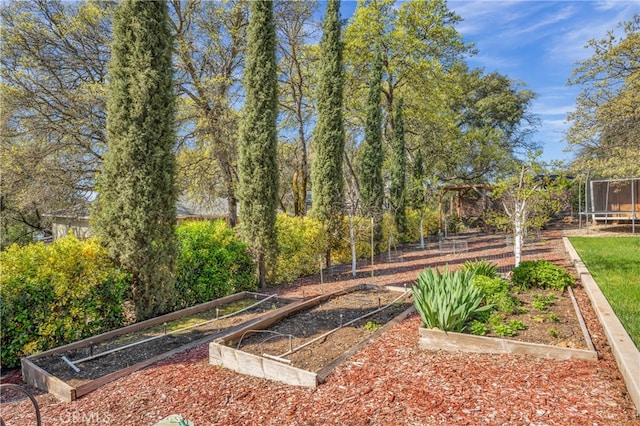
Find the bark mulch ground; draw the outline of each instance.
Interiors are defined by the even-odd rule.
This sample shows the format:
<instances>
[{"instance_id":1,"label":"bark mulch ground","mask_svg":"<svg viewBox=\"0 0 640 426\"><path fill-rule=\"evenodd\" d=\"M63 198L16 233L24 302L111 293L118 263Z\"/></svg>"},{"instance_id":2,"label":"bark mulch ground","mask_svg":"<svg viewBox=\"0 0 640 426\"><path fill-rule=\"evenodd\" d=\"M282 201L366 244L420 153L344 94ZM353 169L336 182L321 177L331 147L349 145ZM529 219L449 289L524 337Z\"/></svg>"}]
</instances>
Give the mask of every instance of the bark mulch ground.
<instances>
[{"instance_id":1,"label":"bark mulch ground","mask_svg":"<svg viewBox=\"0 0 640 426\"><path fill-rule=\"evenodd\" d=\"M640 425L600 325L584 292L577 287L575 293L599 357L598 362L541 360L525 356L468 354L418 350L419 317L415 314L401 322L342 364L315 390L294 387L238 374L208 364L208 346L198 347L106 385L74 402L63 404L50 395L36 391L44 425L90 425L99 424L150 425L171 414L181 414L198 425L441 425ZM325 275L321 285L319 276L309 277L271 290L286 296L309 296L360 283L384 285L410 285L425 266L459 265L467 258L489 258L505 267L513 261L503 237L487 236L469 240L469 252L460 254L441 254L433 242L426 252L404 250L401 262L381 262L374 265L374 278L368 268L361 271L358 278L352 280L346 275ZM548 259L568 267L559 228L544 232L541 240L526 247L525 259ZM0 415L8 425L28 425L35 418L29 400L7 394ZM3 382L20 382L20 373L16 371L3 378Z\"/></svg>"}]
</instances>

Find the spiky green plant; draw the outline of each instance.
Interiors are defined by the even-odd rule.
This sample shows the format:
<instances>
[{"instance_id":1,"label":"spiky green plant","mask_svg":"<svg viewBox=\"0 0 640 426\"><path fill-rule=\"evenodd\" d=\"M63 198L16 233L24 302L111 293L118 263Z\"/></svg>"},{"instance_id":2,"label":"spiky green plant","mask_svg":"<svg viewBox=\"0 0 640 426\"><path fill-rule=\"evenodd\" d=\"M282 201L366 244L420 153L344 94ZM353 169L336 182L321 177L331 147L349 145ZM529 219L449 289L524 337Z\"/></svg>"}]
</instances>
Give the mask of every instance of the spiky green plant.
<instances>
[{"instance_id":1,"label":"spiky green plant","mask_svg":"<svg viewBox=\"0 0 640 426\"><path fill-rule=\"evenodd\" d=\"M492 309L493 305L482 305L483 297L482 291L471 283L474 272L459 270L451 273L447 268L442 274L436 269L427 269L418 275L418 280L412 287L415 306L422 319L423 325L428 328L438 328L444 331L451 331L460 332L464 330L468 321L481 314Z\"/></svg>"},{"instance_id":2,"label":"spiky green plant","mask_svg":"<svg viewBox=\"0 0 640 426\"><path fill-rule=\"evenodd\" d=\"M498 265L490 262L483 258L483 259L473 261L467 260L462 267L463 270L467 270L475 272L476 276L480 275L486 277L493 278L497 277L498 269Z\"/></svg>"}]
</instances>

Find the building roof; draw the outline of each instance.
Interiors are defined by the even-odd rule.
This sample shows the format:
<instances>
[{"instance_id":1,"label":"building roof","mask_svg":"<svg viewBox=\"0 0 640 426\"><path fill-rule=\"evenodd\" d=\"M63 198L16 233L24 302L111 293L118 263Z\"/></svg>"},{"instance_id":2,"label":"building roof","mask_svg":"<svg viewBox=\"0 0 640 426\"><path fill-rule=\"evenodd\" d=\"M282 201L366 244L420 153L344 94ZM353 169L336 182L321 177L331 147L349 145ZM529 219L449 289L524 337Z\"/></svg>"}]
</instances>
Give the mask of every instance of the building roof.
<instances>
[{"instance_id":1,"label":"building roof","mask_svg":"<svg viewBox=\"0 0 640 426\"><path fill-rule=\"evenodd\" d=\"M182 195L176 204L176 209L177 219L194 218L215 218L226 217L228 214L227 199L220 197L216 198L210 202L204 203L198 203ZM83 204L78 204L69 208L58 210L44 215L52 218L65 219L89 220L89 210L90 202Z\"/></svg>"}]
</instances>

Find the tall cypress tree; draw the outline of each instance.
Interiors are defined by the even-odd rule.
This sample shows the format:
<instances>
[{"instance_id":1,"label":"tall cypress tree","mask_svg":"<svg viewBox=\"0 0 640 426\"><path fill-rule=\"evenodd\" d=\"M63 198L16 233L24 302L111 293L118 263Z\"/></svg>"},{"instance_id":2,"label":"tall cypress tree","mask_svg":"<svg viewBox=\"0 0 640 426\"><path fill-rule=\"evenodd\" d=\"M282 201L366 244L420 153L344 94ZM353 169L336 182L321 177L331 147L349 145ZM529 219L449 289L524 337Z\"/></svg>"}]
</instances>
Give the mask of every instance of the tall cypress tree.
<instances>
[{"instance_id":1,"label":"tall cypress tree","mask_svg":"<svg viewBox=\"0 0 640 426\"><path fill-rule=\"evenodd\" d=\"M275 226L278 189L277 138L276 122L277 114L277 85L276 40L272 0L256 0L251 2L244 78L245 100L244 115L240 130L239 159L238 164L241 232L245 240L249 245L258 264L259 280L261 287L266 287L266 262L274 257L276 248L276 231Z\"/></svg>"},{"instance_id":2,"label":"tall cypress tree","mask_svg":"<svg viewBox=\"0 0 640 426\"><path fill-rule=\"evenodd\" d=\"M393 209L396 228L401 236L406 230L406 196L405 191L406 185L405 181L406 165L404 132L404 124L402 112L403 104L402 97L396 103L395 107L394 118L395 125L392 148L390 194L390 203Z\"/></svg>"},{"instance_id":3,"label":"tall cypress tree","mask_svg":"<svg viewBox=\"0 0 640 426\"><path fill-rule=\"evenodd\" d=\"M340 39L341 27L339 16L340 0L328 0L323 27L323 34L320 46L320 65L317 90L317 122L313 132L314 159L312 165L312 215L322 222L331 239L337 238L344 210L344 196L343 161L345 138L343 123L343 69L342 58L343 46ZM326 261L330 263L329 252Z\"/></svg>"},{"instance_id":4,"label":"tall cypress tree","mask_svg":"<svg viewBox=\"0 0 640 426\"><path fill-rule=\"evenodd\" d=\"M370 75L365 132L363 146L362 161L359 180L363 214L374 219L374 235L376 243L380 243L382 236L381 228L382 218L382 207L384 199L384 187L382 175L383 156L382 135L381 84L382 74L382 64L381 51L377 49Z\"/></svg>"},{"instance_id":5,"label":"tall cypress tree","mask_svg":"<svg viewBox=\"0 0 640 426\"><path fill-rule=\"evenodd\" d=\"M173 275L176 246L175 233L177 192L175 183L176 163L172 149L175 143L175 98L173 87L172 54L173 42L167 6L164 1L122 0L114 15L107 109L107 126L108 148L98 180L98 197L94 219L96 234L102 238L109 251L120 265L131 274L137 319L145 319L168 310L173 288Z\"/></svg>"}]
</instances>

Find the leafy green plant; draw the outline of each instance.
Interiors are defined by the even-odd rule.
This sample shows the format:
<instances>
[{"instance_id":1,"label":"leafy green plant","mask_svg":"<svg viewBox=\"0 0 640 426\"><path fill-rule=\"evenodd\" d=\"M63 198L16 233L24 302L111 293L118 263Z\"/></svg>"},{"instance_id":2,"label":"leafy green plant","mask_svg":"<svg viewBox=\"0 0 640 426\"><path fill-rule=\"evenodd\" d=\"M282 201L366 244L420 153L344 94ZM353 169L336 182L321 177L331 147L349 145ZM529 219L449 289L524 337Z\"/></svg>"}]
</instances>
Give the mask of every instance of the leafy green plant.
<instances>
[{"instance_id":1,"label":"leafy green plant","mask_svg":"<svg viewBox=\"0 0 640 426\"><path fill-rule=\"evenodd\" d=\"M248 252L247 246L236 237L234 232L223 219L214 222L206 221L188 222L177 227L176 231L179 243L179 251L176 263L176 277L175 308L183 308L245 290L252 290L256 289L255 266Z\"/></svg>"},{"instance_id":2,"label":"leafy green plant","mask_svg":"<svg viewBox=\"0 0 640 426\"><path fill-rule=\"evenodd\" d=\"M79 241L73 236L68 236L46 246L41 243L20 247L13 245L0 253L0 298L2 305L0 312L0 351L3 368L17 367L22 357L117 328L125 322L123 307L125 294L129 286L129 276L116 268L103 247L94 239Z\"/></svg>"},{"instance_id":3,"label":"leafy green plant","mask_svg":"<svg viewBox=\"0 0 640 426\"><path fill-rule=\"evenodd\" d=\"M513 328L506 324L497 324L493 329L494 333L500 336L505 337L509 337L517 335L517 331L513 329Z\"/></svg>"},{"instance_id":4,"label":"leafy green plant","mask_svg":"<svg viewBox=\"0 0 640 426\"><path fill-rule=\"evenodd\" d=\"M466 261L462 267L463 270L473 271L475 274L475 279L481 276L489 278L496 278L498 274L498 265L490 262L485 259L473 261Z\"/></svg>"},{"instance_id":5,"label":"leafy green plant","mask_svg":"<svg viewBox=\"0 0 640 426\"><path fill-rule=\"evenodd\" d=\"M503 319L502 315L501 315L497 313L493 313L495 314L491 314L487 321L488 324L492 327L494 327L502 323Z\"/></svg>"},{"instance_id":6,"label":"leafy green plant","mask_svg":"<svg viewBox=\"0 0 640 426\"><path fill-rule=\"evenodd\" d=\"M561 337L560 332L556 329L552 327L548 329L548 333L553 337L555 338L559 338Z\"/></svg>"},{"instance_id":7,"label":"leafy green plant","mask_svg":"<svg viewBox=\"0 0 640 426\"><path fill-rule=\"evenodd\" d=\"M490 305L482 305L483 297L482 291L477 287L471 284L473 273L468 271L460 271L450 272L447 268L442 274L436 269L427 269L419 274L417 282L412 287L415 306L422 319L423 325L428 328L438 328L444 331L463 331L467 321L484 312L490 311L494 306Z\"/></svg>"},{"instance_id":8,"label":"leafy green plant","mask_svg":"<svg viewBox=\"0 0 640 426\"><path fill-rule=\"evenodd\" d=\"M553 322L558 323L560 322L560 318L554 312L550 312L548 316L549 319Z\"/></svg>"},{"instance_id":9,"label":"leafy green plant","mask_svg":"<svg viewBox=\"0 0 640 426\"><path fill-rule=\"evenodd\" d=\"M524 330L527 328L526 327L522 321L513 319L509 323L509 327L510 327L515 330Z\"/></svg>"},{"instance_id":10,"label":"leafy green plant","mask_svg":"<svg viewBox=\"0 0 640 426\"><path fill-rule=\"evenodd\" d=\"M378 330L378 329L382 327L382 324L377 320L371 320L373 321L369 321L364 324L364 329L369 331L374 332Z\"/></svg>"},{"instance_id":11,"label":"leafy green plant","mask_svg":"<svg viewBox=\"0 0 640 426\"><path fill-rule=\"evenodd\" d=\"M488 329L486 325L482 322L477 320L473 320L469 326L469 332L474 335L477 335L484 336L488 333Z\"/></svg>"},{"instance_id":12,"label":"leafy green plant","mask_svg":"<svg viewBox=\"0 0 640 426\"><path fill-rule=\"evenodd\" d=\"M542 311L546 311L549 307L554 305L556 297L553 293L546 295L541 295L537 294L533 296L532 305L536 310Z\"/></svg>"},{"instance_id":13,"label":"leafy green plant","mask_svg":"<svg viewBox=\"0 0 640 426\"><path fill-rule=\"evenodd\" d=\"M507 324L502 323L494 326L493 329L494 333L500 336L506 337L509 336L509 337L517 335L517 331L526 329L526 326L519 320L512 320Z\"/></svg>"},{"instance_id":14,"label":"leafy green plant","mask_svg":"<svg viewBox=\"0 0 640 426\"><path fill-rule=\"evenodd\" d=\"M484 295L484 300L485 304L490 304L495 305L496 309L506 314L512 314L515 310L519 303L517 299L510 295L509 283L501 278L497 276L493 278L483 275L474 275L473 284L481 289ZM469 268L465 268L465 270L470 270Z\"/></svg>"},{"instance_id":15,"label":"leafy green plant","mask_svg":"<svg viewBox=\"0 0 640 426\"><path fill-rule=\"evenodd\" d=\"M563 291L574 283L573 277L563 268L545 260L539 260L535 261L522 261L519 266L513 269L512 274L512 284L522 290L533 288L542 288Z\"/></svg>"}]
</instances>

